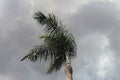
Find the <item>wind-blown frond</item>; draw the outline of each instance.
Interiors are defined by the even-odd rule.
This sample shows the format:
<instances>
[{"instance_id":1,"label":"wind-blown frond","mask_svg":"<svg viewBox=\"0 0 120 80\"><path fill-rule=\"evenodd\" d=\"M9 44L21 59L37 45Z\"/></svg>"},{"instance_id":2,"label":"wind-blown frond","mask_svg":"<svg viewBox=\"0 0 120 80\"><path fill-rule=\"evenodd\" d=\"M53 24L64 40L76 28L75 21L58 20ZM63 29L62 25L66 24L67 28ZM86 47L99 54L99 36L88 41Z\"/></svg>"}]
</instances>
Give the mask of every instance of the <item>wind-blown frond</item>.
<instances>
[{"instance_id":1,"label":"wind-blown frond","mask_svg":"<svg viewBox=\"0 0 120 80\"><path fill-rule=\"evenodd\" d=\"M35 19L36 19L39 24L45 27L45 29L44 29L46 33L45 34L45 35L39 37L44 41L44 44L42 45L36 46L32 49L31 50L26 56L21 59L21 61L26 60L24 59L29 59L29 60L34 62L42 59L46 61L47 60L51 60L50 63L49 68L47 72L49 73L53 73L51 72L56 71L60 69L62 65L66 63L66 54L70 59L75 56L76 56L76 44L73 36L66 28L65 30L65 26L59 21L58 20L54 14L51 14L45 15L41 12L36 12L34 18Z\"/></svg>"},{"instance_id":2,"label":"wind-blown frond","mask_svg":"<svg viewBox=\"0 0 120 80\"><path fill-rule=\"evenodd\" d=\"M47 73L52 73L54 71L58 71L65 62L66 60L65 61L65 56L63 57L64 56L60 56L56 58L52 61L51 62L48 69Z\"/></svg>"},{"instance_id":3,"label":"wind-blown frond","mask_svg":"<svg viewBox=\"0 0 120 80\"><path fill-rule=\"evenodd\" d=\"M60 35L55 36L57 35L46 35L39 37L42 39L44 39L44 41L48 46L53 48L58 51L62 51L61 50L65 52L63 53L69 53L70 56L75 56L76 54L76 46L75 41L72 35L71 34L67 35L63 34L58 34Z\"/></svg>"},{"instance_id":4,"label":"wind-blown frond","mask_svg":"<svg viewBox=\"0 0 120 80\"><path fill-rule=\"evenodd\" d=\"M45 25L46 27L45 26L45 31L50 34L60 31L61 26L60 28L59 25L58 27L59 23L54 14L49 14L46 16L41 12L36 12L34 18L34 20L35 18L40 25Z\"/></svg>"},{"instance_id":5,"label":"wind-blown frond","mask_svg":"<svg viewBox=\"0 0 120 80\"><path fill-rule=\"evenodd\" d=\"M51 48L44 45L38 45L40 46L36 46L32 49L30 51L28 54L29 55L27 55L20 60L22 61L26 59L30 59L29 60L34 62L39 60L44 59L45 61L49 58L50 59L52 59L54 55L54 51L55 53L54 49Z\"/></svg>"},{"instance_id":6,"label":"wind-blown frond","mask_svg":"<svg viewBox=\"0 0 120 80\"><path fill-rule=\"evenodd\" d=\"M45 25L47 20L47 17L41 12L36 12L34 18L34 20L35 18L40 25Z\"/></svg>"}]
</instances>

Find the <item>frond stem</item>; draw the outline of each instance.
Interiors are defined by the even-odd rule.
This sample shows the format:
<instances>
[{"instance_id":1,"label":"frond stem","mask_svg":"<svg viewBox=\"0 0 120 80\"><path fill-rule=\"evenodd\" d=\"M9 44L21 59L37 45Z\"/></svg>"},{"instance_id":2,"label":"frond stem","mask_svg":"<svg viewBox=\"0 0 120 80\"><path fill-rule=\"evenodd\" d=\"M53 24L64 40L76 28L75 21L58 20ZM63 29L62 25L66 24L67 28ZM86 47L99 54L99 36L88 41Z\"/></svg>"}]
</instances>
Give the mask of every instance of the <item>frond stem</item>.
<instances>
[{"instance_id":1,"label":"frond stem","mask_svg":"<svg viewBox=\"0 0 120 80\"><path fill-rule=\"evenodd\" d=\"M66 53L66 64L71 64L71 59L68 53Z\"/></svg>"}]
</instances>

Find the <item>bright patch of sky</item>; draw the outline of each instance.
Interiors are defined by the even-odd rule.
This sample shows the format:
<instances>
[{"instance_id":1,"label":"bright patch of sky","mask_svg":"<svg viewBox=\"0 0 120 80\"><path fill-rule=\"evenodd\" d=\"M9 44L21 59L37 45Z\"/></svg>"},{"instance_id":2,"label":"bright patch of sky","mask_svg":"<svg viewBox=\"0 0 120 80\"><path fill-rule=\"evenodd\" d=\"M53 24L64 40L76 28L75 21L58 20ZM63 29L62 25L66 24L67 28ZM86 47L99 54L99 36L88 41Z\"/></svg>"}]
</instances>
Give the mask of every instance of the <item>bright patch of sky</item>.
<instances>
[{"instance_id":1,"label":"bright patch of sky","mask_svg":"<svg viewBox=\"0 0 120 80\"><path fill-rule=\"evenodd\" d=\"M0 17L2 17L3 16L6 4L7 3L6 0L0 0Z\"/></svg>"},{"instance_id":2,"label":"bright patch of sky","mask_svg":"<svg viewBox=\"0 0 120 80\"><path fill-rule=\"evenodd\" d=\"M5 76L0 75L0 80L11 80L7 77L3 77Z\"/></svg>"}]
</instances>

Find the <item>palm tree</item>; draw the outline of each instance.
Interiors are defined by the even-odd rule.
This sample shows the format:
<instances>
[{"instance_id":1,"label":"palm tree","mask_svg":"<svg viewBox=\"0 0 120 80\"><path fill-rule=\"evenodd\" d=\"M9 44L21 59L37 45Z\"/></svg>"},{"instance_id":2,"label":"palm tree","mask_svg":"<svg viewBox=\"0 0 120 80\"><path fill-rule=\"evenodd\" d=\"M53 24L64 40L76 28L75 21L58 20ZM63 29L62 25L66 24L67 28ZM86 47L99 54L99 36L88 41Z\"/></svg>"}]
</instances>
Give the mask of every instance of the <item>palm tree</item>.
<instances>
[{"instance_id":1,"label":"palm tree","mask_svg":"<svg viewBox=\"0 0 120 80\"><path fill-rule=\"evenodd\" d=\"M73 80L72 75L73 70L72 72L71 62L71 58L75 57L76 55L76 45L73 35L70 33L69 32L61 22L62 21L58 21L58 20L54 14L51 14L45 15L41 12L36 12L34 18L35 19L36 19L39 24L45 27L44 30L45 30L45 34L39 37L45 42L43 44L39 45L36 46L31 49L28 54L21 59L21 61L26 60L24 59L29 59L30 61L35 62L41 60L46 60L44 61L48 60L50 61L49 66L47 73L52 73L54 71L58 71L61 67L61 66L65 65L66 69L65 67L66 80Z\"/></svg>"}]
</instances>

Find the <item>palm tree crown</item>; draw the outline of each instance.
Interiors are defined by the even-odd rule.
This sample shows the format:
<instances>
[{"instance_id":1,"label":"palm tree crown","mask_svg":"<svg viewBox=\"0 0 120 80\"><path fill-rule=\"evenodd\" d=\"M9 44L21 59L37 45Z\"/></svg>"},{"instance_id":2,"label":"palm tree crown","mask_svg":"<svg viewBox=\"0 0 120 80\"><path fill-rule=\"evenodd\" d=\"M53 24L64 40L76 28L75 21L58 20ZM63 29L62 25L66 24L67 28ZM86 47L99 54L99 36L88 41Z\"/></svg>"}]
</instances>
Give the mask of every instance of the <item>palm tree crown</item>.
<instances>
[{"instance_id":1,"label":"palm tree crown","mask_svg":"<svg viewBox=\"0 0 120 80\"><path fill-rule=\"evenodd\" d=\"M60 69L62 65L68 63L66 64L70 64L71 62L71 58L75 56L76 54L76 46L74 38L72 34L66 29L65 30L65 26L59 21L58 20L54 14L51 14L45 15L41 12L36 12L34 18L35 19L36 19L39 24L45 27L44 29L45 31L45 35L40 36L40 39L44 40L44 43L40 45L38 45L34 47L30 50L28 54L21 59L21 61L26 60L24 59L29 59L29 60L34 62L42 59L46 61L46 60L50 60L49 68L48 69L47 73L53 73L51 72L56 71Z\"/></svg>"}]
</instances>

